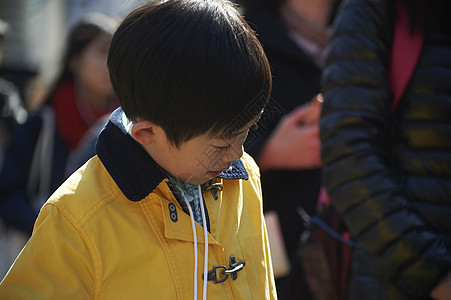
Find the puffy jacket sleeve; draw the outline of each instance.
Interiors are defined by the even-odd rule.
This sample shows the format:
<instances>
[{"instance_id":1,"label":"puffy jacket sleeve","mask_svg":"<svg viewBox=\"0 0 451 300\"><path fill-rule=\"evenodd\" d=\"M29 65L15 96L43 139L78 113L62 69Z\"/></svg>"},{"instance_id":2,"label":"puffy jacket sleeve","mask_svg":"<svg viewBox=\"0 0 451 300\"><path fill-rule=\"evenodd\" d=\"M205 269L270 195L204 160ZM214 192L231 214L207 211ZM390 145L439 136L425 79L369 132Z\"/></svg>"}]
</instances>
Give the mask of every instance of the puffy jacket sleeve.
<instances>
[{"instance_id":1,"label":"puffy jacket sleeve","mask_svg":"<svg viewBox=\"0 0 451 300\"><path fill-rule=\"evenodd\" d=\"M387 77L392 34L385 16L384 1L350 0L342 4L340 13L335 21L333 37L330 43L327 66L323 74L323 90L325 98L320 125L324 184L335 206L344 217L353 237L374 260L380 271L381 275L392 282L407 294L415 298L428 295L430 291L447 272L443 267L443 263L448 264L450 258L439 236L430 230L418 213L414 210L401 185L390 171L389 162L389 126L391 97L388 88Z\"/></svg>"},{"instance_id":2,"label":"puffy jacket sleeve","mask_svg":"<svg viewBox=\"0 0 451 300\"><path fill-rule=\"evenodd\" d=\"M70 216L60 209L48 203L42 210L37 220L33 234L25 247L5 277L0 285L0 299L95 299L94 286L95 279L94 273L95 259L91 259L93 250L89 248L89 240L76 227L76 222L70 220Z\"/></svg>"}]
</instances>

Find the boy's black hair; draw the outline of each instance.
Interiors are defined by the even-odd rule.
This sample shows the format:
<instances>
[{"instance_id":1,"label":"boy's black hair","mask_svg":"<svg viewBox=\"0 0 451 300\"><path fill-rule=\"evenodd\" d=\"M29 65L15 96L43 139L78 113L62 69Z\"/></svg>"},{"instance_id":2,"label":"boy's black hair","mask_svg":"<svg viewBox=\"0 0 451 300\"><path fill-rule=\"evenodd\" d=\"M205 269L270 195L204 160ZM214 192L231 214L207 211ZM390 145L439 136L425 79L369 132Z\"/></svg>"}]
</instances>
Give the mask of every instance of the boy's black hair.
<instances>
[{"instance_id":1,"label":"boy's black hair","mask_svg":"<svg viewBox=\"0 0 451 300\"><path fill-rule=\"evenodd\" d=\"M176 147L192 138L208 132L212 135L226 135L231 134L258 117L269 99L272 81L269 64L263 50L254 33L236 10L231 3L220 0L170 0L163 2L150 2L134 11L125 18L113 37L109 52L108 64L112 85L124 111L128 118L135 122L139 118L151 120L163 128L168 138Z\"/></svg>"}]
</instances>

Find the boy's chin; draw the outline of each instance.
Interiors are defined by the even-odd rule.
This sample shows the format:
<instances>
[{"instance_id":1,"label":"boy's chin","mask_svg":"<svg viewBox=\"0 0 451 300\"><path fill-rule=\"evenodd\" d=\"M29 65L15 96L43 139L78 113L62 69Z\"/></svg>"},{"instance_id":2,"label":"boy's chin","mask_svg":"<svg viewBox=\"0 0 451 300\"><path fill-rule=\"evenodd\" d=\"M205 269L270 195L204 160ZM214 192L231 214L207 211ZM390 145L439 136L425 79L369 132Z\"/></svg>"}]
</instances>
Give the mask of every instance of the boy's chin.
<instances>
[{"instance_id":1,"label":"boy's chin","mask_svg":"<svg viewBox=\"0 0 451 300\"><path fill-rule=\"evenodd\" d=\"M211 178L206 177L204 178L198 178L194 179L194 178L189 179L186 181L184 181L193 185L201 185L209 181Z\"/></svg>"},{"instance_id":2,"label":"boy's chin","mask_svg":"<svg viewBox=\"0 0 451 300\"><path fill-rule=\"evenodd\" d=\"M185 183L188 183L194 185L199 185L204 183L211 179L211 178L207 177L209 176L207 175L201 177L192 175L188 177L186 176L177 176L176 178L181 181Z\"/></svg>"},{"instance_id":3,"label":"boy's chin","mask_svg":"<svg viewBox=\"0 0 451 300\"><path fill-rule=\"evenodd\" d=\"M187 173L180 174L180 173L176 175L172 173L172 176L179 180L179 181L195 185L199 185L203 184L207 182L213 178L215 178L220 175L223 171L222 168L221 170L213 171L205 171L200 174L185 174Z\"/></svg>"},{"instance_id":4,"label":"boy's chin","mask_svg":"<svg viewBox=\"0 0 451 300\"><path fill-rule=\"evenodd\" d=\"M203 184L207 182L211 179L216 177L222 172L209 172L205 174L203 175L205 176L192 176L184 180L180 178L178 178L184 182L189 183L195 185L199 185Z\"/></svg>"}]
</instances>

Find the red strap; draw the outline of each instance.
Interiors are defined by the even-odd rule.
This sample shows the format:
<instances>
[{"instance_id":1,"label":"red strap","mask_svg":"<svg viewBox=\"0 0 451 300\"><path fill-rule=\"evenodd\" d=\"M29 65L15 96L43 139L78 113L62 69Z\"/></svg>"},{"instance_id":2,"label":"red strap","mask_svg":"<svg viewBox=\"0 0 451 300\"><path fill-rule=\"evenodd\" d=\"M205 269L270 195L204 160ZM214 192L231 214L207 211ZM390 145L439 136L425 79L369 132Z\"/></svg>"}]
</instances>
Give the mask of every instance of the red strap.
<instances>
[{"instance_id":1,"label":"red strap","mask_svg":"<svg viewBox=\"0 0 451 300\"><path fill-rule=\"evenodd\" d=\"M412 33L409 28L409 19L408 14L404 6L398 3L398 15L394 35L391 58L390 82L393 95L393 100L391 108L391 113L394 112L415 69L420 56L424 40L424 36L418 26Z\"/></svg>"}]
</instances>

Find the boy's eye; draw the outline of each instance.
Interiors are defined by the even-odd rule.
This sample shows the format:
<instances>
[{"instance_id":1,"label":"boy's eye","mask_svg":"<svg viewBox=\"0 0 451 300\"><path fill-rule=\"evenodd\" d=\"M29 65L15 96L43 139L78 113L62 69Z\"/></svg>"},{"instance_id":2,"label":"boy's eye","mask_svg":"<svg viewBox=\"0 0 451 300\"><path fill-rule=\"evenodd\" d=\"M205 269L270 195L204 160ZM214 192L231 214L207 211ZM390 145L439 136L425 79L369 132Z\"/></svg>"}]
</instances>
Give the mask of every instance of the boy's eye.
<instances>
[{"instance_id":1,"label":"boy's eye","mask_svg":"<svg viewBox=\"0 0 451 300\"><path fill-rule=\"evenodd\" d=\"M222 151L226 151L230 149L231 145L227 145L229 146L221 146L223 147L219 146L214 146L217 150Z\"/></svg>"}]
</instances>

